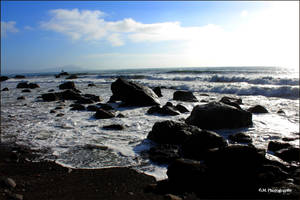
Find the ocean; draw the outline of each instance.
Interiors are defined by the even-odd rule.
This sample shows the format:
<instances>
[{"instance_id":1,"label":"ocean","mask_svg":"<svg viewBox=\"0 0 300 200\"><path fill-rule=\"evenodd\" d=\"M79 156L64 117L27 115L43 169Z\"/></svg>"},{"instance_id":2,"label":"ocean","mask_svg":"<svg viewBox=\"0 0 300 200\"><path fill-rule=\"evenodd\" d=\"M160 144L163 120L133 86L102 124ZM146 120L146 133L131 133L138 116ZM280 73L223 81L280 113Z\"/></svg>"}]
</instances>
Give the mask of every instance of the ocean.
<instances>
[{"instance_id":1,"label":"ocean","mask_svg":"<svg viewBox=\"0 0 300 200\"><path fill-rule=\"evenodd\" d=\"M12 78L1 83L1 90L7 87L10 91L1 91L1 136L2 142L15 142L44 152L43 159L53 160L62 165L74 168L102 168L120 166L127 166L154 176L159 180L166 178L167 165L158 165L150 161L144 152L155 144L146 139L148 134L155 122L166 120L175 120L186 119L191 113L183 114L176 116L147 115L148 107L118 107L117 102L110 105L127 117L97 120L93 118L94 111L70 111L70 105L73 101L57 102L43 102L38 96L47 92L51 89L59 91L58 85L68 80L64 78L55 78L56 73L26 74L25 80ZM161 86L162 90L161 106L167 102L180 103L173 100L173 93L177 90L183 90L192 91L200 102L180 102L191 111L195 105L202 104L212 101L218 101L225 96L242 98L243 104L241 108L245 109L258 104L263 106L270 112L265 114L253 114L253 126L240 129L214 130L227 139L230 134L242 132L250 135L256 147L266 149L269 141L280 141L284 138L292 139L289 143L299 147L299 71L290 69L270 67L209 67L205 68L176 68L154 69L87 71L78 73L78 78L73 80L77 88L84 93L99 95L104 100L101 102L107 102L112 94L109 86L120 76L132 81L151 87ZM21 93L22 89L17 89L16 85L23 80L33 83L37 83L41 88L32 89L30 93ZM120 131L106 130L101 127L113 124L123 124L126 128ZM57 117L49 111L59 106L63 107L56 113L63 113L63 117ZM88 83L94 83L96 87L88 87ZM24 96L25 100L16 100L20 96ZM271 152L267 152L268 156L272 157ZM284 113L277 113L280 109Z\"/></svg>"}]
</instances>

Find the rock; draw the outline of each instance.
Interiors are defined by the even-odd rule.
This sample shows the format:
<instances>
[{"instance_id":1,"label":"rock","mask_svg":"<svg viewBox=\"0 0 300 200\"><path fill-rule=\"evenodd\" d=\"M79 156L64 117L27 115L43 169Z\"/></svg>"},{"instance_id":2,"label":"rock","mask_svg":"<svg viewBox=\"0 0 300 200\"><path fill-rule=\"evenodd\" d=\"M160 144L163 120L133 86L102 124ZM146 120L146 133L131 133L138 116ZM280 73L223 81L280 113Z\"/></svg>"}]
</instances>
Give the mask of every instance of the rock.
<instances>
[{"instance_id":1,"label":"rock","mask_svg":"<svg viewBox=\"0 0 300 200\"><path fill-rule=\"evenodd\" d=\"M260 105L255 105L257 106L250 107L247 111L251 112L252 113L268 113L268 110L264 107Z\"/></svg>"},{"instance_id":2,"label":"rock","mask_svg":"<svg viewBox=\"0 0 300 200\"><path fill-rule=\"evenodd\" d=\"M201 131L196 132L189 136L183 143L182 148L182 152L184 156L184 157L197 160L202 160L206 158L207 157L207 153L210 149L227 147L226 146L228 145L225 139L221 136L214 132L205 130L201 130Z\"/></svg>"},{"instance_id":3,"label":"rock","mask_svg":"<svg viewBox=\"0 0 300 200\"><path fill-rule=\"evenodd\" d=\"M16 182L11 178L5 178L7 177L3 178L3 182L5 185L6 186L10 188L15 188L16 186Z\"/></svg>"},{"instance_id":4,"label":"rock","mask_svg":"<svg viewBox=\"0 0 300 200\"><path fill-rule=\"evenodd\" d=\"M9 79L7 76L0 76L0 82L5 81Z\"/></svg>"},{"instance_id":5,"label":"rock","mask_svg":"<svg viewBox=\"0 0 300 200\"><path fill-rule=\"evenodd\" d=\"M288 148L279 150L275 152L275 155L282 159L282 160L290 162L293 161L298 161L299 163L300 157L300 149L296 147L290 147Z\"/></svg>"},{"instance_id":6,"label":"rock","mask_svg":"<svg viewBox=\"0 0 300 200\"><path fill-rule=\"evenodd\" d=\"M280 109L276 112L279 114L285 114L285 112L281 109Z\"/></svg>"},{"instance_id":7,"label":"rock","mask_svg":"<svg viewBox=\"0 0 300 200\"><path fill-rule=\"evenodd\" d=\"M65 115L62 113L60 113L55 116L57 117L61 117Z\"/></svg>"},{"instance_id":8,"label":"rock","mask_svg":"<svg viewBox=\"0 0 300 200\"><path fill-rule=\"evenodd\" d=\"M147 112L149 114L156 114L154 113L165 115L172 115L170 116L180 115L180 113L176 111L173 107L167 106L163 106L162 108L159 106L154 106L150 108Z\"/></svg>"},{"instance_id":9,"label":"rock","mask_svg":"<svg viewBox=\"0 0 300 200\"><path fill-rule=\"evenodd\" d=\"M181 113L186 113L190 111L184 106L180 104L177 104L175 108Z\"/></svg>"},{"instance_id":10,"label":"rock","mask_svg":"<svg viewBox=\"0 0 300 200\"><path fill-rule=\"evenodd\" d=\"M127 105L136 106L146 106L159 105L160 103L156 94L149 88L133 82L131 82L121 78L118 78L116 81L111 84L111 89L113 94L110 100L114 101L116 100L120 100L127 104Z\"/></svg>"},{"instance_id":11,"label":"rock","mask_svg":"<svg viewBox=\"0 0 300 200\"><path fill-rule=\"evenodd\" d=\"M45 93L47 94L42 94L42 99L45 101L55 101L59 100L59 97L54 93Z\"/></svg>"},{"instance_id":12,"label":"rock","mask_svg":"<svg viewBox=\"0 0 300 200\"><path fill-rule=\"evenodd\" d=\"M300 139L297 137L292 138L290 137L285 137L281 139L284 141L294 141Z\"/></svg>"},{"instance_id":13,"label":"rock","mask_svg":"<svg viewBox=\"0 0 300 200\"><path fill-rule=\"evenodd\" d=\"M98 109L94 115L95 118L98 119L105 119L114 118L115 116L112 112L106 111L100 108L101 109Z\"/></svg>"},{"instance_id":14,"label":"rock","mask_svg":"<svg viewBox=\"0 0 300 200\"><path fill-rule=\"evenodd\" d=\"M161 88L160 87L156 87L154 88L153 89L154 93L159 97L162 97Z\"/></svg>"},{"instance_id":15,"label":"rock","mask_svg":"<svg viewBox=\"0 0 300 200\"><path fill-rule=\"evenodd\" d=\"M54 108L56 109L54 110L60 110L64 108L62 106L58 106Z\"/></svg>"},{"instance_id":16,"label":"rock","mask_svg":"<svg viewBox=\"0 0 300 200\"><path fill-rule=\"evenodd\" d=\"M284 143L277 141L270 141L268 145L268 151L273 151L273 152L283 149L287 148L292 147L292 145L288 143Z\"/></svg>"},{"instance_id":17,"label":"rock","mask_svg":"<svg viewBox=\"0 0 300 200\"><path fill-rule=\"evenodd\" d=\"M192 125L198 126L199 128L208 129L216 129L233 128L237 128L246 127L252 125L252 114L249 112L218 102L212 102L202 105L198 105L194 107L192 111L190 116L186 119L186 123Z\"/></svg>"},{"instance_id":18,"label":"rock","mask_svg":"<svg viewBox=\"0 0 300 200\"><path fill-rule=\"evenodd\" d=\"M77 79L78 78L77 75L73 74L74 75L71 75L65 79Z\"/></svg>"},{"instance_id":19,"label":"rock","mask_svg":"<svg viewBox=\"0 0 300 200\"><path fill-rule=\"evenodd\" d=\"M167 102L165 105L165 106L174 107L174 106L171 102Z\"/></svg>"},{"instance_id":20,"label":"rock","mask_svg":"<svg viewBox=\"0 0 300 200\"><path fill-rule=\"evenodd\" d=\"M68 72L64 72L62 69L61 73L57 74L60 76L66 76L70 74Z\"/></svg>"},{"instance_id":21,"label":"rock","mask_svg":"<svg viewBox=\"0 0 300 200\"><path fill-rule=\"evenodd\" d=\"M108 104L100 103L96 104L99 106L100 106L101 109L106 110L114 110L114 108Z\"/></svg>"},{"instance_id":22,"label":"rock","mask_svg":"<svg viewBox=\"0 0 300 200\"><path fill-rule=\"evenodd\" d=\"M274 165L262 165L259 170L258 175L258 181L260 184L264 184L271 185L275 182L283 180L287 178L288 177L288 173L284 171L279 167Z\"/></svg>"},{"instance_id":23,"label":"rock","mask_svg":"<svg viewBox=\"0 0 300 200\"><path fill-rule=\"evenodd\" d=\"M233 106L239 109L241 109L240 104L242 104L242 100L240 99L230 97L224 96L226 97L221 97L223 98L219 101L221 102L228 105Z\"/></svg>"},{"instance_id":24,"label":"rock","mask_svg":"<svg viewBox=\"0 0 300 200\"><path fill-rule=\"evenodd\" d=\"M99 108L95 105L90 105L87 107L87 111L95 111Z\"/></svg>"},{"instance_id":25,"label":"rock","mask_svg":"<svg viewBox=\"0 0 300 200\"><path fill-rule=\"evenodd\" d=\"M86 149L92 149L90 150L95 149L104 150L108 150L108 147L103 145L91 144L87 144L82 147Z\"/></svg>"},{"instance_id":26,"label":"rock","mask_svg":"<svg viewBox=\"0 0 300 200\"><path fill-rule=\"evenodd\" d=\"M30 93L32 91L28 89L25 89L20 92L25 93Z\"/></svg>"},{"instance_id":27,"label":"rock","mask_svg":"<svg viewBox=\"0 0 300 200\"><path fill-rule=\"evenodd\" d=\"M13 78L18 79L24 79L26 77L23 75L17 75Z\"/></svg>"},{"instance_id":28,"label":"rock","mask_svg":"<svg viewBox=\"0 0 300 200\"><path fill-rule=\"evenodd\" d=\"M28 88L28 83L26 82L22 82L18 83L16 88Z\"/></svg>"},{"instance_id":29,"label":"rock","mask_svg":"<svg viewBox=\"0 0 300 200\"><path fill-rule=\"evenodd\" d=\"M8 91L10 90L6 87L7 88L3 88L2 91Z\"/></svg>"},{"instance_id":30,"label":"rock","mask_svg":"<svg viewBox=\"0 0 300 200\"><path fill-rule=\"evenodd\" d=\"M248 135L247 135L244 133L238 133L230 135L228 137L231 141L235 142L244 143L250 143L252 142L252 138Z\"/></svg>"},{"instance_id":31,"label":"rock","mask_svg":"<svg viewBox=\"0 0 300 200\"><path fill-rule=\"evenodd\" d=\"M174 92L173 96L173 100L183 101L190 102L198 102L197 98L194 96L192 92L188 91L177 91L175 92Z\"/></svg>"},{"instance_id":32,"label":"rock","mask_svg":"<svg viewBox=\"0 0 300 200\"><path fill-rule=\"evenodd\" d=\"M72 107L70 110L75 110L80 111L85 110L85 106L84 106L80 104L72 104L71 108Z\"/></svg>"},{"instance_id":33,"label":"rock","mask_svg":"<svg viewBox=\"0 0 300 200\"><path fill-rule=\"evenodd\" d=\"M93 83L90 83L89 85L88 83L88 87L93 87L97 86Z\"/></svg>"},{"instance_id":34,"label":"rock","mask_svg":"<svg viewBox=\"0 0 300 200\"><path fill-rule=\"evenodd\" d=\"M49 92L54 92L55 90L54 89L50 89L50 90L47 91Z\"/></svg>"},{"instance_id":35,"label":"rock","mask_svg":"<svg viewBox=\"0 0 300 200\"><path fill-rule=\"evenodd\" d=\"M158 122L155 123L148 135L147 138L157 143L162 144L182 144L187 138L189 136L196 132L200 132L202 131L198 128L194 126L190 126L182 122L178 122L167 120L166 121Z\"/></svg>"},{"instance_id":36,"label":"rock","mask_svg":"<svg viewBox=\"0 0 300 200\"><path fill-rule=\"evenodd\" d=\"M171 194L166 194L164 197L164 199L169 200L182 200L182 198L178 196Z\"/></svg>"},{"instance_id":37,"label":"rock","mask_svg":"<svg viewBox=\"0 0 300 200\"><path fill-rule=\"evenodd\" d=\"M126 118L124 117L126 116L121 113L120 113L115 117L120 118Z\"/></svg>"},{"instance_id":38,"label":"rock","mask_svg":"<svg viewBox=\"0 0 300 200\"><path fill-rule=\"evenodd\" d=\"M32 89L39 88L41 87L37 84L35 83L29 83L28 86L28 88Z\"/></svg>"},{"instance_id":39,"label":"rock","mask_svg":"<svg viewBox=\"0 0 300 200\"><path fill-rule=\"evenodd\" d=\"M56 93L57 97L58 95L60 99L67 100L78 100L82 98L82 96L78 93L72 90L66 90L60 93Z\"/></svg>"},{"instance_id":40,"label":"rock","mask_svg":"<svg viewBox=\"0 0 300 200\"><path fill-rule=\"evenodd\" d=\"M159 144L155 146L150 148L149 152L148 150L149 155L149 159L154 162L161 164L167 164L172 162L181 157L179 153L179 146L177 145L163 144Z\"/></svg>"},{"instance_id":41,"label":"rock","mask_svg":"<svg viewBox=\"0 0 300 200\"><path fill-rule=\"evenodd\" d=\"M25 97L23 96L21 96L16 99L18 100L25 100Z\"/></svg>"},{"instance_id":42,"label":"rock","mask_svg":"<svg viewBox=\"0 0 300 200\"><path fill-rule=\"evenodd\" d=\"M56 113L56 111L54 110L50 110L50 113Z\"/></svg>"},{"instance_id":43,"label":"rock","mask_svg":"<svg viewBox=\"0 0 300 200\"><path fill-rule=\"evenodd\" d=\"M88 98L82 97L80 98L75 102L78 104L90 104L94 103L94 101Z\"/></svg>"},{"instance_id":44,"label":"rock","mask_svg":"<svg viewBox=\"0 0 300 200\"><path fill-rule=\"evenodd\" d=\"M69 81L64 83L63 83L59 85L59 89L63 90L66 89L75 89L75 83L73 81Z\"/></svg>"},{"instance_id":45,"label":"rock","mask_svg":"<svg viewBox=\"0 0 300 200\"><path fill-rule=\"evenodd\" d=\"M103 129L112 130L123 130L125 127L122 125L118 124L115 124L111 125L103 126Z\"/></svg>"}]
</instances>

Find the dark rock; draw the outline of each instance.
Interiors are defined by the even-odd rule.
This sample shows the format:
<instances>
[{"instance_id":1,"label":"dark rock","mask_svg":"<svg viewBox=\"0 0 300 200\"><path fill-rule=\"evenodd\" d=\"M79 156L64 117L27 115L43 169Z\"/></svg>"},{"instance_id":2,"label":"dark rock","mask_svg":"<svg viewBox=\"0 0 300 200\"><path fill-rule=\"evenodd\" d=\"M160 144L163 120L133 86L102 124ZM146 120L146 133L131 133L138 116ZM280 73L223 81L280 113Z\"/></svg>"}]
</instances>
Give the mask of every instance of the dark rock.
<instances>
[{"instance_id":1,"label":"dark rock","mask_svg":"<svg viewBox=\"0 0 300 200\"><path fill-rule=\"evenodd\" d=\"M62 72L57 75L62 76L66 76L70 74L68 72L64 72L62 69Z\"/></svg>"},{"instance_id":2,"label":"dark rock","mask_svg":"<svg viewBox=\"0 0 300 200\"><path fill-rule=\"evenodd\" d=\"M180 115L180 113L176 111L173 107L167 106L163 106L162 108L159 106L154 106L150 108L147 112L149 114L156 114L154 113L165 115L172 115L170 116Z\"/></svg>"},{"instance_id":3,"label":"dark rock","mask_svg":"<svg viewBox=\"0 0 300 200\"><path fill-rule=\"evenodd\" d=\"M252 113L268 113L268 110L264 107L260 105L257 105L253 107L250 107L247 111L251 112Z\"/></svg>"},{"instance_id":4,"label":"dark rock","mask_svg":"<svg viewBox=\"0 0 300 200\"><path fill-rule=\"evenodd\" d=\"M45 101L55 101L59 100L59 97L54 93L45 93L47 94L42 94L42 99Z\"/></svg>"},{"instance_id":5,"label":"dark rock","mask_svg":"<svg viewBox=\"0 0 300 200\"><path fill-rule=\"evenodd\" d=\"M90 104L94 103L94 101L88 98L82 97L80 98L75 102L78 104Z\"/></svg>"},{"instance_id":6,"label":"dark rock","mask_svg":"<svg viewBox=\"0 0 300 200\"><path fill-rule=\"evenodd\" d=\"M55 90L54 89L50 89L50 90L47 91L49 92L54 92Z\"/></svg>"},{"instance_id":7,"label":"dark rock","mask_svg":"<svg viewBox=\"0 0 300 200\"><path fill-rule=\"evenodd\" d=\"M75 89L75 83L73 81L69 81L64 83L63 83L59 85L59 89L63 90L66 89Z\"/></svg>"},{"instance_id":8,"label":"dark rock","mask_svg":"<svg viewBox=\"0 0 300 200\"><path fill-rule=\"evenodd\" d=\"M285 112L281 109L280 109L276 112L279 114L285 114Z\"/></svg>"},{"instance_id":9,"label":"dark rock","mask_svg":"<svg viewBox=\"0 0 300 200\"><path fill-rule=\"evenodd\" d=\"M6 87L7 88L3 88L2 91L8 91L10 90Z\"/></svg>"},{"instance_id":10,"label":"dark rock","mask_svg":"<svg viewBox=\"0 0 300 200\"><path fill-rule=\"evenodd\" d=\"M174 106L171 102L167 102L165 105L165 106L174 107Z\"/></svg>"},{"instance_id":11,"label":"dark rock","mask_svg":"<svg viewBox=\"0 0 300 200\"><path fill-rule=\"evenodd\" d=\"M59 106L55 108L55 110L59 110L64 108L61 106Z\"/></svg>"},{"instance_id":12,"label":"dark rock","mask_svg":"<svg viewBox=\"0 0 300 200\"><path fill-rule=\"evenodd\" d=\"M189 136L184 142L182 146L182 150L184 157L192 159L199 160L205 159L209 150L215 148L222 148L227 146L228 145L225 139L221 136L214 132L205 130L201 130L201 131L196 132Z\"/></svg>"},{"instance_id":13,"label":"dark rock","mask_svg":"<svg viewBox=\"0 0 300 200\"><path fill-rule=\"evenodd\" d=\"M32 91L28 89L25 89L20 92L25 93L30 93Z\"/></svg>"},{"instance_id":14,"label":"dark rock","mask_svg":"<svg viewBox=\"0 0 300 200\"><path fill-rule=\"evenodd\" d=\"M60 99L69 100L78 100L82 98L80 94L79 94L73 90L66 90L60 93L56 93L56 95L58 95Z\"/></svg>"},{"instance_id":15,"label":"dark rock","mask_svg":"<svg viewBox=\"0 0 300 200\"><path fill-rule=\"evenodd\" d=\"M120 113L115 117L120 118L126 118L124 117L126 116L121 113Z\"/></svg>"},{"instance_id":16,"label":"dark rock","mask_svg":"<svg viewBox=\"0 0 300 200\"><path fill-rule=\"evenodd\" d=\"M18 100L25 100L25 97L23 96L21 96L16 99Z\"/></svg>"},{"instance_id":17,"label":"dark rock","mask_svg":"<svg viewBox=\"0 0 300 200\"><path fill-rule=\"evenodd\" d=\"M156 122L154 125L148 135L147 138L155 142L162 144L182 144L187 138L189 136L197 132L201 132L201 129L198 128L194 126L190 126L184 123L167 120L168 121Z\"/></svg>"},{"instance_id":18,"label":"dark rock","mask_svg":"<svg viewBox=\"0 0 300 200\"><path fill-rule=\"evenodd\" d=\"M26 82L22 82L18 83L16 88L28 88L28 83Z\"/></svg>"},{"instance_id":19,"label":"dark rock","mask_svg":"<svg viewBox=\"0 0 300 200\"><path fill-rule=\"evenodd\" d=\"M270 141L268 145L268 151L272 151L274 152L279 150L284 149L291 147L292 147L292 145L288 143L284 143L277 141Z\"/></svg>"},{"instance_id":20,"label":"dark rock","mask_svg":"<svg viewBox=\"0 0 300 200\"><path fill-rule=\"evenodd\" d=\"M69 110L76 110L80 111L85 110L85 106L84 106L80 104L72 104L72 108Z\"/></svg>"},{"instance_id":21,"label":"dark rock","mask_svg":"<svg viewBox=\"0 0 300 200\"><path fill-rule=\"evenodd\" d=\"M250 143L252 142L252 138L248 135L247 135L244 133L238 133L230 135L228 137L231 141L235 142L244 143Z\"/></svg>"},{"instance_id":22,"label":"dark rock","mask_svg":"<svg viewBox=\"0 0 300 200\"><path fill-rule=\"evenodd\" d=\"M97 86L93 83L90 83L89 85L88 83L88 87L93 87Z\"/></svg>"},{"instance_id":23,"label":"dark rock","mask_svg":"<svg viewBox=\"0 0 300 200\"><path fill-rule=\"evenodd\" d=\"M26 77L23 75L17 75L13 78L18 79L24 79Z\"/></svg>"},{"instance_id":24,"label":"dark rock","mask_svg":"<svg viewBox=\"0 0 300 200\"><path fill-rule=\"evenodd\" d=\"M114 108L108 104L100 103L96 104L102 108L100 109L107 110L114 110Z\"/></svg>"},{"instance_id":25,"label":"dark rock","mask_svg":"<svg viewBox=\"0 0 300 200\"><path fill-rule=\"evenodd\" d=\"M111 84L111 88L113 95L111 98L112 101L120 100L129 105L136 106L144 106L159 105L160 103L156 94L149 88L136 83L125 80L119 77L116 81Z\"/></svg>"},{"instance_id":26,"label":"dark rock","mask_svg":"<svg viewBox=\"0 0 300 200\"><path fill-rule=\"evenodd\" d=\"M95 102L99 102L102 101L102 98L99 96L91 94L84 94L83 96L89 99L90 99Z\"/></svg>"},{"instance_id":27,"label":"dark rock","mask_svg":"<svg viewBox=\"0 0 300 200\"><path fill-rule=\"evenodd\" d=\"M288 173L284 171L279 167L274 165L262 165L259 170L258 175L258 181L261 185L262 184L272 185L274 182L283 180L287 178L288 177Z\"/></svg>"},{"instance_id":28,"label":"dark rock","mask_svg":"<svg viewBox=\"0 0 300 200\"><path fill-rule=\"evenodd\" d=\"M202 99L200 102L203 103L208 103L210 101Z\"/></svg>"},{"instance_id":29,"label":"dark rock","mask_svg":"<svg viewBox=\"0 0 300 200\"><path fill-rule=\"evenodd\" d=\"M252 113L221 103L217 102L212 102L207 104L195 106L192 111L190 116L186 119L186 123L192 125L198 126L199 128L208 129L216 129L231 128L235 128L246 127L252 125Z\"/></svg>"},{"instance_id":30,"label":"dark rock","mask_svg":"<svg viewBox=\"0 0 300 200\"><path fill-rule=\"evenodd\" d=\"M154 88L153 89L154 93L159 97L162 97L161 88L160 87L156 87Z\"/></svg>"},{"instance_id":31,"label":"dark rock","mask_svg":"<svg viewBox=\"0 0 300 200\"><path fill-rule=\"evenodd\" d=\"M95 105L90 105L87 107L87 111L95 111L99 108Z\"/></svg>"},{"instance_id":32,"label":"dark rock","mask_svg":"<svg viewBox=\"0 0 300 200\"><path fill-rule=\"evenodd\" d=\"M124 126L119 124L115 124L111 125L103 126L103 129L112 130L123 130L124 128Z\"/></svg>"},{"instance_id":33,"label":"dark rock","mask_svg":"<svg viewBox=\"0 0 300 200\"><path fill-rule=\"evenodd\" d=\"M220 101L221 102L228 105L233 106L239 109L241 109L240 104L242 104L242 100L240 99L229 97L225 97L227 96L223 97L222 98Z\"/></svg>"},{"instance_id":34,"label":"dark rock","mask_svg":"<svg viewBox=\"0 0 300 200\"><path fill-rule=\"evenodd\" d=\"M39 88L41 87L37 84L35 83L29 83L28 86L28 88L32 89Z\"/></svg>"},{"instance_id":35,"label":"dark rock","mask_svg":"<svg viewBox=\"0 0 300 200\"><path fill-rule=\"evenodd\" d=\"M293 161L298 161L299 163L300 157L300 149L296 147L290 147L288 148L279 150L275 152L275 155L282 159L282 160L290 162Z\"/></svg>"},{"instance_id":36,"label":"dark rock","mask_svg":"<svg viewBox=\"0 0 300 200\"><path fill-rule=\"evenodd\" d=\"M56 113L56 111L54 110L50 110L50 113Z\"/></svg>"},{"instance_id":37,"label":"dark rock","mask_svg":"<svg viewBox=\"0 0 300 200\"><path fill-rule=\"evenodd\" d=\"M148 150L150 160L157 163L162 164L167 164L172 162L179 158L180 158L179 150L179 146L177 145L164 144L160 144L153 147L151 147L149 151Z\"/></svg>"},{"instance_id":38,"label":"dark rock","mask_svg":"<svg viewBox=\"0 0 300 200\"><path fill-rule=\"evenodd\" d=\"M281 139L284 141L294 141L300 139L296 137L295 138L285 137Z\"/></svg>"},{"instance_id":39,"label":"dark rock","mask_svg":"<svg viewBox=\"0 0 300 200\"><path fill-rule=\"evenodd\" d=\"M175 100L181 101L192 102L198 102L197 98L194 96L192 92L188 91L176 91L175 93L174 91L173 98Z\"/></svg>"},{"instance_id":40,"label":"dark rock","mask_svg":"<svg viewBox=\"0 0 300 200\"><path fill-rule=\"evenodd\" d=\"M74 75L71 75L65 79L77 79L78 78L77 75L73 74Z\"/></svg>"},{"instance_id":41,"label":"dark rock","mask_svg":"<svg viewBox=\"0 0 300 200\"><path fill-rule=\"evenodd\" d=\"M59 113L55 116L57 117L61 117L65 115L63 113Z\"/></svg>"},{"instance_id":42,"label":"dark rock","mask_svg":"<svg viewBox=\"0 0 300 200\"><path fill-rule=\"evenodd\" d=\"M184 106L180 104L177 104L175 108L181 113L185 113L190 111Z\"/></svg>"},{"instance_id":43,"label":"dark rock","mask_svg":"<svg viewBox=\"0 0 300 200\"><path fill-rule=\"evenodd\" d=\"M0 82L5 81L9 79L7 76L0 76Z\"/></svg>"},{"instance_id":44,"label":"dark rock","mask_svg":"<svg viewBox=\"0 0 300 200\"><path fill-rule=\"evenodd\" d=\"M111 112L107 111L100 108L101 109L98 109L94 115L95 118L98 119L104 119L113 118L116 116Z\"/></svg>"}]
</instances>

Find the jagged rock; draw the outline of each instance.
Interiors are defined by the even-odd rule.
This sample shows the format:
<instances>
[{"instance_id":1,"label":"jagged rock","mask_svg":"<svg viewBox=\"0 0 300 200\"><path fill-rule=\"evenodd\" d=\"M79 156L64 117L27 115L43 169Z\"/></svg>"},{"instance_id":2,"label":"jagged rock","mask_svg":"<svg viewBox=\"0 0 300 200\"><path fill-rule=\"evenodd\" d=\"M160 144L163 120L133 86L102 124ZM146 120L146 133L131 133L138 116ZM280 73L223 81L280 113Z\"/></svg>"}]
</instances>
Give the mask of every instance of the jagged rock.
<instances>
[{"instance_id":1,"label":"jagged rock","mask_svg":"<svg viewBox=\"0 0 300 200\"><path fill-rule=\"evenodd\" d=\"M247 111L251 112L252 113L268 113L268 110L264 107L260 105L255 105L257 106L250 107Z\"/></svg>"},{"instance_id":2,"label":"jagged rock","mask_svg":"<svg viewBox=\"0 0 300 200\"><path fill-rule=\"evenodd\" d=\"M194 107L192 111L190 116L186 119L186 123L192 125L198 126L199 128L208 129L212 129L235 128L246 127L252 125L252 114L249 112L218 102L212 102L202 105L198 105Z\"/></svg>"},{"instance_id":3,"label":"jagged rock","mask_svg":"<svg viewBox=\"0 0 300 200\"><path fill-rule=\"evenodd\" d=\"M111 89L113 94L111 97L110 101L115 101L120 100L127 105L136 106L146 106L159 105L160 103L156 94L149 88L133 82L131 82L121 78L118 78L116 81L111 84Z\"/></svg>"},{"instance_id":4,"label":"jagged rock","mask_svg":"<svg viewBox=\"0 0 300 200\"><path fill-rule=\"evenodd\" d=\"M111 112L107 111L100 108L101 109L98 109L94 115L95 118L98 119L106 119L113 118L116 116Z\"/></svg>"},{"instance_id":5,"label":"jagged rock","mask_svg":"<svg viewBox=\"0 0 300 200\"><path fill-rule=\"evenodd\" d=\"M173 96L173 100L183 101L190 102L198 102L197 98L194 96L192 92L188 91L177 91L175 92L174 92Z\"/></svg>"}]
</instances>

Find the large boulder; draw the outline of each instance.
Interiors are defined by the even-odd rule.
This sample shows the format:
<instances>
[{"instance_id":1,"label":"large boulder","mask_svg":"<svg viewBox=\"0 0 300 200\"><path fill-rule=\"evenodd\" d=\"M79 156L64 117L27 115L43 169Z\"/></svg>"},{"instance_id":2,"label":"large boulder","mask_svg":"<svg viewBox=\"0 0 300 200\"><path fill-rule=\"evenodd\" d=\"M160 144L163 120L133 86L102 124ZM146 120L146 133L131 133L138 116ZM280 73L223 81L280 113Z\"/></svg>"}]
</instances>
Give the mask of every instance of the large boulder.
<instances>
[{"instance_id":1,"label":"large boulder","mask_svg":"<svg viewBox=\"0 0 300 200\"><path fill-rule=\"evenodd\" d=\"M246 127L252 125L252 114L244 110L240 109L218 102L212 102L202 105L198 105L194 107L192 111L190 116L186 119L186 123L192 125L198 126L199 128L208 129L212 130L212 129L235 128Z\"/></svg>"},{"instance_id":2,"label":"large boulder","mask_svg":"<svg viewBox=\"0 0 300 200\"><path fill-rule=\"evenodd\" d=\"M75 89L75 83L73 81L69 81L64 83L63 83L59 85L59 89L63 90L66 89Z\"/></svg>"},{"instance_id":3,"label":"large boulder","mask_svg":"<svg viewBox=\"0 0 300 200\"><path fill-rule=\"evenodd\" d=\"M251 107L246 111L248 111L252 113L258 113L256 114L263 113L268 113L268 110L264 107L260 105L256 105L256 106Z\"/></svg>"},{"instance_id":4,"label":"large boulder","mask_svg":"<svg viewBox=\"0 0 300 200\"><path fill-rule=\"evenodd\" d=\"M148 135L147 138L157 143L164 144L181 144L186 140L188 136L192 135L194 133L201 132L201 129L198 128L194 126L190 126L182 122L177 122L169 120L165 120L167 121L157 122L155 123Z\"/></svg>"},{"instance_id":5,"label":"large boulder","mask_svg":"<svg viewBox=\"0 0 300 200\"><path fill-rule=\"evenodd\" d=\"M185 140L182 146L182 152L184 156L184 157L192 159L199 160L205 159L206 155L207 157L207 152L211 149L218 148L222 148L227 146L228 145L225 139L221 136L214 132L205 130L201 130L200 132L196 132L194 133Z\"/></svg>"},{"instance_id":6,"label":"large boulder","mask_svg":"<svg viewBox=\"0 0 300 200\"><path fill-rule=\"evenodd\" d=\"M122 78L118 78L116 81L111 84L111 89L113 94L111 98L111 102L112 101L120 100L127 105L134 106L144 106L159 105L160 103L158 99L158 96L149 88L133 82L128 81Z\"/></svg>"},{"instance_id":7,"label":"large boulder","mask_svg":"<svg viewBox=\"0 0 300 200\"><path fill-rule=\"evenodd\" d=\"M175 93L174 91L173 98L175 100L181 101L194 102L198 102L197 98L194 96L192 92L188 91L176 91Z\"/></svg>"}]
</instances>

